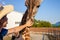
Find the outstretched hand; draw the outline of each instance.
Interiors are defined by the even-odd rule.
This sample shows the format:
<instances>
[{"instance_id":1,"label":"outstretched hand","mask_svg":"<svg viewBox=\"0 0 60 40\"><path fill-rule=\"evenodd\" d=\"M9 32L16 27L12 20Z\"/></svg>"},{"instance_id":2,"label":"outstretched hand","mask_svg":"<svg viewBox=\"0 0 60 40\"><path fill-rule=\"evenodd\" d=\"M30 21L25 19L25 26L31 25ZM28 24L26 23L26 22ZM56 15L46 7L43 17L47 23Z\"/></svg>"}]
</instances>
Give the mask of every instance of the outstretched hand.
<instances>
[{"instance_id":1,"label":"outstretched hand","mask_svg":"<svg viewBox=\"0 0 60 40\"><path fill-rule=\"evenodd\" d=\"M30 18L26 23L26 26L32 26L33 24L33 23Z\"/></svg>"}]
</instances>

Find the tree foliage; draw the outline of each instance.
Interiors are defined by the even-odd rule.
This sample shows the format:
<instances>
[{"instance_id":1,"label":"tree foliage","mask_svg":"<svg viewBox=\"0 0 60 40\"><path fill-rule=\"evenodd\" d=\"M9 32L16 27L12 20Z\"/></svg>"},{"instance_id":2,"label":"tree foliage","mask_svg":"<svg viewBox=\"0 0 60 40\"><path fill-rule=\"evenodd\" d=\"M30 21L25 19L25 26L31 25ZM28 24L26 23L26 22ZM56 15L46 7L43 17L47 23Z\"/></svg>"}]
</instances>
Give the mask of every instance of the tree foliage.
<instances>
[{"instance_id":1,"label":"tree foliage","mask_svg":"<svg viewBox=\"0 0 60 40\"><path fill-rule=\"evenodd\" d=\"M34 19L34 22L33 27L52 27L51 23L47 21L42 21Z\"/></svg>"}]
</instances>

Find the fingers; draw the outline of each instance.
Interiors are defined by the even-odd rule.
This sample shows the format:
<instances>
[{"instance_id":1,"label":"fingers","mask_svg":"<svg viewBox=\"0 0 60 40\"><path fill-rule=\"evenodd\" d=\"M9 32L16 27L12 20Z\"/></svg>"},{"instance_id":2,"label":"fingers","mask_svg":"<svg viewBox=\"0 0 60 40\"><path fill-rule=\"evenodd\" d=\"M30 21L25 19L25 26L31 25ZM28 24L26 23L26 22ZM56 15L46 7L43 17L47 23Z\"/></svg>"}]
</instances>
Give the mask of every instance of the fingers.
<instances>
[{"instance_id":1,"label":"fingers","mask_svg":"<svg viewBox=\"0 0 60 40\"><path fill-rule=\"evenodd\" d=\"M30 19L30 24L32 27L33 23Z\"/></svg>"},{"instance_id":2,"label":"fingers","mask_svg":"<svg viewBox=\"0 0 60 40\"><path fill-rule=\"evenodd\" d=\"M27 22L27 26L32 26L33 24L33 23L30 18Z\"/></svg>"}]
</instances>

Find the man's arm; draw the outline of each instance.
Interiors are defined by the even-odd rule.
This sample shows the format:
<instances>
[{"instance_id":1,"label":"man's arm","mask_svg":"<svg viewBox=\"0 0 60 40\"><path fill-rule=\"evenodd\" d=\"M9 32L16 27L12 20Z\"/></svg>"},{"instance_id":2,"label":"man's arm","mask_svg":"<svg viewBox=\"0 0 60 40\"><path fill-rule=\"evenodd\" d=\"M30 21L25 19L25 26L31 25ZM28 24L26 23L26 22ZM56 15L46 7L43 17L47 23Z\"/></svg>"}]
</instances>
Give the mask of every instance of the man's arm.
<instances>
[{"instance_id":1,"label":"man's arm","mask_svg":"<svg viewBox=\"0 0 60 40\"><path fill-rule=\"evenodd\" d=\"M21 31L23 29L28 26L32 26L33 24L31 20L27 21L27 23L23 25L19 26L9 29L8 28L8 33L6 34L15 33Z\"/></svg>"},{"instance_id":2,"label":"man's arm","mask_svg":"<svg viewBox=\"0 0 60 40\"><path fill-rule=\"evenodd\" d=\"M26 27L28 26L24 25L20 25L22 26L13 27L15 28L8 29L8 33L7 34L19 32L20 31Z\"/></svg>"}]
</instances>

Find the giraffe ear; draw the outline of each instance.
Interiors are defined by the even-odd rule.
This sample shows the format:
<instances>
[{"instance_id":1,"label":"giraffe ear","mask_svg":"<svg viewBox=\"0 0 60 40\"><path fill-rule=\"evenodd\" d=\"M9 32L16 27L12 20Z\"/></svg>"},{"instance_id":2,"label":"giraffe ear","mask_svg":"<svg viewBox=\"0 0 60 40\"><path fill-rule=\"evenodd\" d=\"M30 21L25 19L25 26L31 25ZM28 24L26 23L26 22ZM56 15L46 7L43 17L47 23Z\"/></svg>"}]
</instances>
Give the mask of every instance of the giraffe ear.
<instances>
[{"instance_id":1,"label":"giraffe ear","mask_svg":"<svg viewBox=\"0 0 60 40\"><path fill-rule=\"evenodd\" d=\"M3 10L4 7L0 5L0 11Z\"/></svg>"},{"instance_id":2,"label":"giraffe ear","mask_svg":"<svg viewBox=\"0 0 60 40\"><path fill-rule=\"evenodd\" d=\"M28 7L29 7L29 0L25 0L25 6Z\"/></svg>"}]
</instances>

